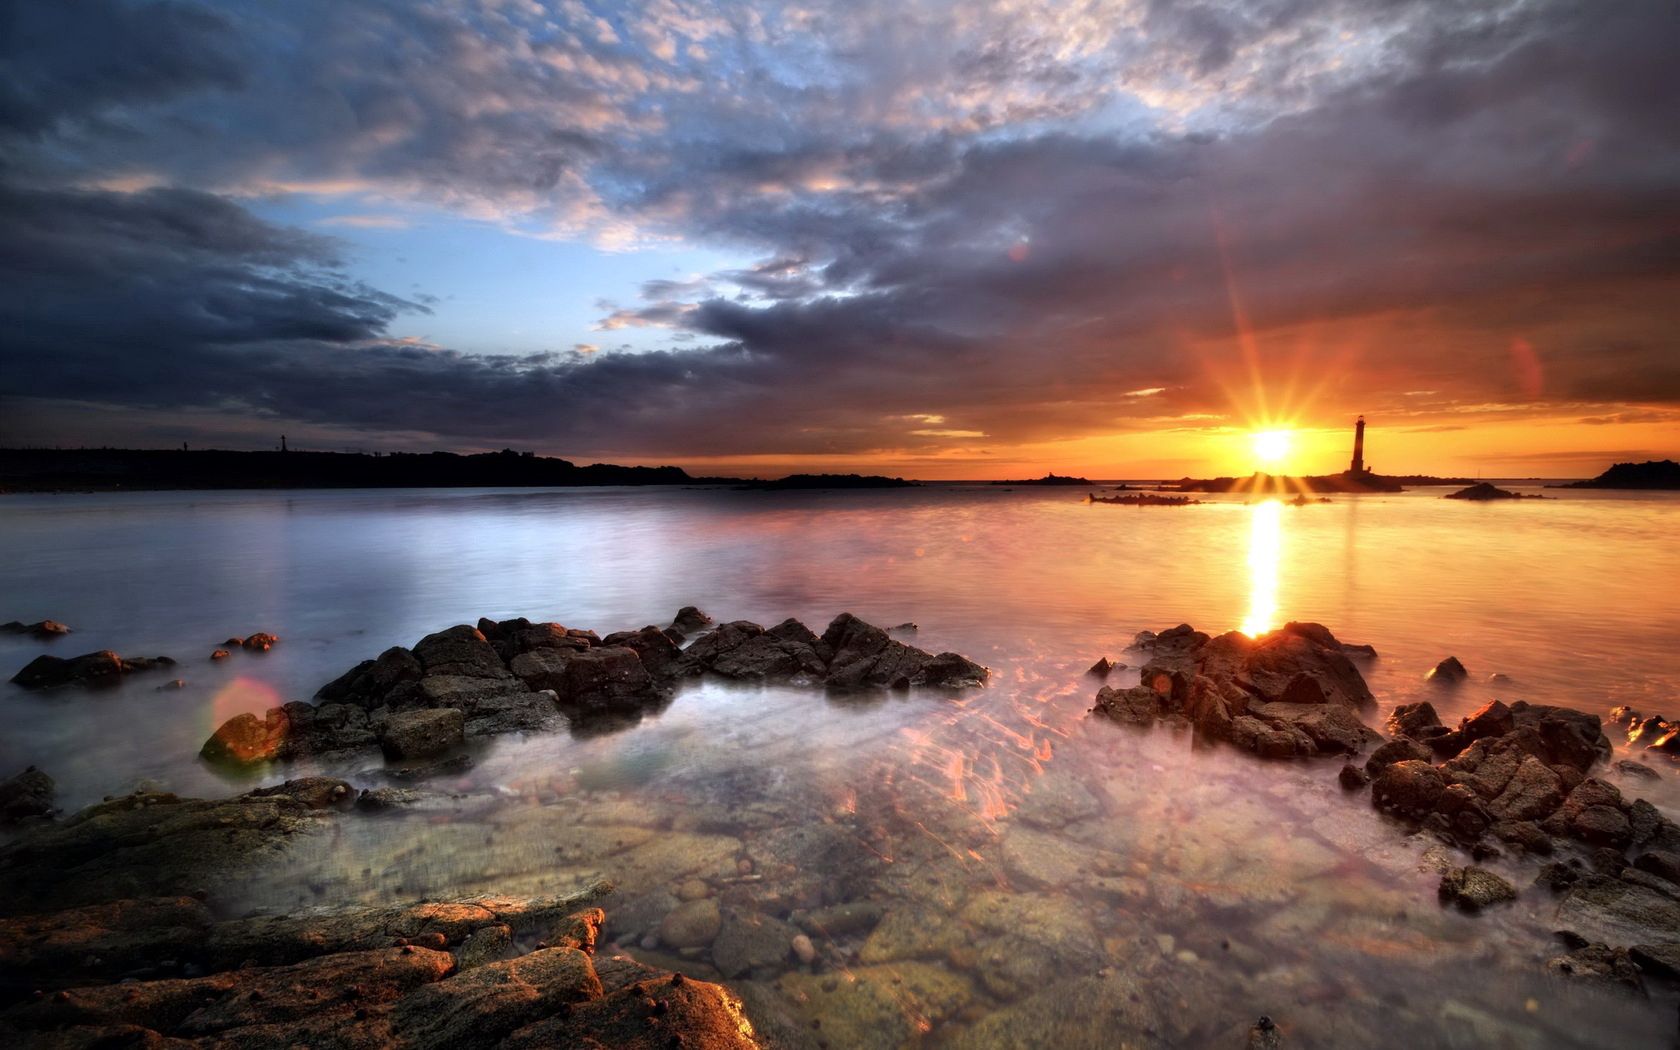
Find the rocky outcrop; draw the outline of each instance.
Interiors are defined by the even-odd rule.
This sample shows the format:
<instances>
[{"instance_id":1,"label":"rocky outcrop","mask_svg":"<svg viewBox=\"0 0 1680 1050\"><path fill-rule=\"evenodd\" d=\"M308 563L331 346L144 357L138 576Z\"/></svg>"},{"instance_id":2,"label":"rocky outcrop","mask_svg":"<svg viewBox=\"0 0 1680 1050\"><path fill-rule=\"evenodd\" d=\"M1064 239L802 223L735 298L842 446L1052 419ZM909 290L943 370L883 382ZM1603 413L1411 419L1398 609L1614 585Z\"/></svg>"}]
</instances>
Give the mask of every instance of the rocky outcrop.
<instances>
[{"instance_id":1,"label":"rocky outcrop","mask_svg":"<svg viewBox=\"0 0 1680 1050\"><path fill-rule=\"evenodd\" d=\"M1439 662L1427 675L1427 679L1438 684L1451 685L1460 683L1467 679L1468 671L1460 661L1454 656L1448 656Z\"/></svg>"},{"instance_id":2,"label":"rocky outcrop","mask_svg":"<svg viewBox=\"0 0 1680 1050\"><path fill-rule=\"evenodd\" d=\"M0 882L8 889L0 903L0 913L64 907L125 898L176 895L188 890L214 897L245 864L280 857L297 837L322 831L331 812L351 805L355 793L348 783L331 778L310 777L220 800L184 798L167 793L139 792L97 804L59 822L39 825L0 849Z\"/></svg>"},{"instance_id":3,"label":"rocky outcrop","mask_svg":"<svg viewBox=\"0 0 1680 1050\"><path fill-rule=\"evenodd\" d=\"M1627 706L1618 706L1609 712L1609 721L1621 730L1628 745L1672 758L1680 756L1680 723L1673 722L1659 714L1646 714Z\"/></svg>"},{"instance_id":4,"label":"rocky outcrop","mask_svg":"<svg viewBox=\"0 0 1680 1050\"><path fill-rule=\"evenodd\" d=\"M1449 869L1443 874L1438 889L1439 899L1467 911L1479 911L1494 905L1514 901L1517 896L1515 888L1499 875L1476 866Z\"/></svg>"},{"instance_id":5,"label":"rocky outcrop","mask_svg":"<svg viewBox=\"0 0 1680 1050\"><path fill-rule=\"evenodd\" d=\"M410 1048L584 1046L752 1048L758 1045L740 1003L723 987L642 966L621 956L597 957L596 940L604 915L589 904L611 888L603 885L578 895L538 899L490 897L392 907L219 921L195 898L123 899L78 909L0 920L1 986L23 1001L0 1012L0 1035L13 1045L208 1045L258 1048L312 1045Z\"/></svg>"},{"instance_id":6,"label":"rocky outcrop","mask_svg":"<svg viewBox=\"0 0 1680 1050\"><path fill-rule=\"evenodd\" d=\"M1200 736L1225 741L1268 759L1357 754L1381 738L1360 719L1360 712L1375 704L1372 694L1342 645L1326 627L1312 623L1294 623L1254 639L1235 631L1214 638L1185 624L1161 633L1143 632L1133 643L1150 656L1140 673L1140 685L1126 689L1102 688L1091 713L1123 724L1150 725L1162 720L1191 725Z\"/></svg>"},{"instance_id":7,"label":"rocky outcrop","mask_svg":"<svg viewBox=\"0 0 1680 1050\"><path fill-rule=\"evenodd\" d=\"M36 690L54 689L72 685L93 686L115 685L126 675L175 665L175 661L167 656L125 658L107 649L70 658L62 658L49 655L38 656L14 675L10 680L25 689Z\"/></svg>"},{"instance_id":8,"label":"rocky outcrop","mask_svg":"<svg viewBox=\"0 0 1680 1050\"><path fill-rule=\"evenodd\" d=\"M380 746L393 761L433 757L477 736L551 728L569 721L576 729L635 717L666 702L680 680L708 673L739 680L817 684L836 689L923 686L958 688L985 682L987 669L954 653L931 654L887 637L883 630L844 613L820 637L795 619L767 629L744 620L716 625L683 650L680 630L652 626L607 635L523 618L455 626L424 637L412 648L395 647L357 665L316 692L315 703L291 702L261 714L241 714L222 724L200 750L206 760L235 767ZM679 612L676 623L697 629L712 621L690 606Z\"/></svg>"},{"instance_id":9,"label":"rocky outcrop","mask_svg":"<svg viewBox=\"0 0 1680 1050\"><path fill-rule=\"evenodd\" d=\"M27 624L17 621L10 621L0 625L0 633L27 634L39 639L48 640L72 633L72 629L62 623L50 619Z\"/></svg>"}]
</instances>

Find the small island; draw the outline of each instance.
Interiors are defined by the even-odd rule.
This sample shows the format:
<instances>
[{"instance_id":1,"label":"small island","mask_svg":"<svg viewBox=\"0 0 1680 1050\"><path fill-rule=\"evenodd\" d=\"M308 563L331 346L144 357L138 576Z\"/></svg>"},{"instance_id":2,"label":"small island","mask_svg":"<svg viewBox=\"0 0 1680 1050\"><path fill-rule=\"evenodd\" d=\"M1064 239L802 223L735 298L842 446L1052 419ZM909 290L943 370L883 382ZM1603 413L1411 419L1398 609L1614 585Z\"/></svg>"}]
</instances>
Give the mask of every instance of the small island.
<instances>
[{"instance_id":1,"label":"small island","mask_svg":"<svg viewBox=\"0 0 1680 1050\"><path fill-rule=\"evenodd\" d=\"M1135 506L1185 506L1199 504L1203 502L1186 496L1174 496L1140 492L1120 496L1102 497L1091 494L1087 495L1086 502L1094 504L1126 505Z\"/></svg>"},{"instance_id":2,"label":"small island","mask_svg":"<svg viewBox=\"0 0 1680 1050\"><path fill-rule=\"evenodd\" d=\"M1058 475L1053 473L1047 473L1043 478L1018 480L995 480L989 483L995 486L1089 486L1093 484L1089 479L1083 477Z\"/></svg>"},{"instance_id":3,"label":"small island","mask_svg":"<svg viewBox=\"0 0 1680 1050\"><path fill-rule=\"evenodd\" d=\"M741 490L784 491L789 490L839 490L900 488L917 487L917 483L900 477L890 477L875 475L860 475L854 474L796 474L773 480L752 481L735 486Z\"/></svg>"},{"instance_id":4,"label":"small island","mask_svg":"<svg viewBox=\"0 0 1680 1050\"><path fill-rule=\"evenodd\" d=\"M1680 462L1666 459L1649 461L1642 463L1617 463L1595 478L1571 483L1554 487L1565 488L1647 490L1680 490Z\"/></svg>"},{"instance_id":5,"label":"small island","mask_svg":"<svg viewBox=\"0 0 1680 1050\"><path fill-rule=\"evenodd\" d=\"M1446 499L1470 501L1490 501L1532 499L1543 499L1547 497L1536 494L1523 494L1499 488L1487 482L1481 482L1443 496Z\"/></svg>"}]
</instances>

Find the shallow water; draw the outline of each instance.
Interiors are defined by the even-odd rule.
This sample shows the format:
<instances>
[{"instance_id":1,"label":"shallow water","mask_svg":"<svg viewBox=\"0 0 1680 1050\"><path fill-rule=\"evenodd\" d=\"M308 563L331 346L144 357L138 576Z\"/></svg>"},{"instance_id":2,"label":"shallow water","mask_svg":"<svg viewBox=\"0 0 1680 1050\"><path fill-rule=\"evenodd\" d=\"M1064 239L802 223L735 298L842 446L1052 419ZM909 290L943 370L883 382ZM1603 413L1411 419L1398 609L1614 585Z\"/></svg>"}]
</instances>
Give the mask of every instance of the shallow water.
<instances>
[{"instance_id":1,"label":"shallow water","mask_svg":"<svg viewBox=\"0 0 1680 1050\"><path fill-rule=\"evenodd\" d=\"M93 694L0 694L0 770L36 762L57 777L67 808L149 781L186 794L224 794L239 787L198 765L196 748L225 716L302 697L358 660L456 622L521 615L607 631L666 621L680 604L770 624L792 614L818 628L843 609L880 624L920 623L915 645L963 652L995 669L990 688L955 698L921 693L840 700L802 689L693 685L635 728L605 736L550 735L483 743L451 802L395 817L352 819L237 895L262 909L487 892L560 892L602 875L617 882L608 931L632 953L702 975L755 962L733 979L762 1025L788 1045L900 1046L1114 1045L1115 1032L1136 1032L1136 1045L1238 1045L1255 1014L1273 1015L1296 1046L1414 1046L1671 1045L1675 1002L1636 1003L1544 980L1550 900L1532 892L1500 916L1466 919L1434 903L1439 854L1335 787L1335 763L1268 765L1164 731L1138 735L1084 719L1097 685L1081 673L1100 654L1119 659L1133 633L1186 621L1212 631L1310 618L1382 653L1366 672L1383 708L1429 695L1449 718L1495 695L1602 711L1620 702L1661 711L1680 677L1679 498L1576 492L1546 503L1463 506L1425 491L1296 507L1225 500L1182 509L1083 505L1076 490L932 486L861 494L649 490L336 492L5 496L0 513L0 619L63 619L78 633L52 644L0 635L0 670L10 671L42 651L175 655L186 689L157 692L164 674ZM696 878L725 914L728 945L676 957L649 935ZM809 910L858 901L885 912L876 926L817 938L816 973L778 949ZM207 662L224 637L262 629L283 637L272 653ZM1474 682L1439 696L1420 676L1447 653L1461 657ZM1675 814L1674 776L1635 791ZM371 785L377 757L327 768ZM1525 885L1532 869L1511 863L1505 873Z\"/></svg>"}]
</instances>

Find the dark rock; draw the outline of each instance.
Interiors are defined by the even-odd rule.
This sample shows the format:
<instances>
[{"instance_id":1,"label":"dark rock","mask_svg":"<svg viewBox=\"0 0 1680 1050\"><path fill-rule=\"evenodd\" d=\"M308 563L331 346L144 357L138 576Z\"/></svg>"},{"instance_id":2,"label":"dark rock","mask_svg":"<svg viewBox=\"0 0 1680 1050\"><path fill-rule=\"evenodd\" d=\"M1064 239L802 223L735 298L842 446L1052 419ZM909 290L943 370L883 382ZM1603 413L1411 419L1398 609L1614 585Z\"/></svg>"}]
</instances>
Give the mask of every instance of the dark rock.
<instances>
[{"instance_id":1,"label":"dark rock","mask_svg":"<svg viewBox=\"0 0 1680 1050\"><path fill-rule=\"evenodd\" d=\"M1680 884L1680 854L1661 850L1655 850L1638 855L1633 860L1633 867L1641 871L1647 872L1672 883Z\"/></svg>"},{"instance_id":2,"label":"dark rock","mask_svg":"<svg viewBox=\"0 0 1680 1050\"><path fill-rule=\"evenodd\" d=\"M650 676L656 679L667 679L682 673L687 673L680 648L660 628L650 625L635 631L627 631L610 634L601 641L604 647L622 646L634 650Z\"/></svg>"},{"instance_id":3,"label":"dark rock","mask_svg":"<svg viewBox=\"0 0 1680 1050\"><path fill-rule=\"evenodd\" d=\"M827 673L827 664L830 652L821 640L798 620L789 619L766 631L753 635L717 655L706 668L722 676L741 680L784 681L796 680L821 681Z\"/></svg>"},{"instance_id":4,"label":"dark rock","mask_svg":"<svg viewBox=\"0 0 1680 1050\"><path fill-rule=\"evenodd\" d=\"M1428 761L1432 755L1431 750L1410 737L1400 736L1376 748L1368 758L1365 765L1365 772L1373 777L1378 775L1389 766L1399 761Z\"/></svg>"},{"instance_id":5,"label":"dark rock","mask_svg":"<svg viewBox=\"0 0 1680 1050\"><path fill-rule=\"evenodd\" d=\"M1087 674L1094 677L1105 678L1111 673L1114 668L1114 664L1106 657L1102 657L1088 669Z\"/></svg>"},{"instance_id":6,"label":"dark rock","mask_svg":"<svg viewBox=\"0 0 1680 1050\"><path fill-rule=\"evenodd\" d=\"M1632 778L1653 781L1661 779L1661 774L1653 768L1643 763L1628 759L1622 759L1615 763L1616 770L1624 775Z\"/></svg>"},{"instance_id":7,"label":"dark rock","mask_svg":"<svg viewBox=\"0 0 1680 1050\"><path fill-rule=\"evenodd\" d=\"M72 685L105 685L117 683L123 675L174 665L175 661L167 657L139 658L124 658L109 649L66 659L48 655L38 656L12 677L11 681L23 688L35 690L56 688Z\"/></svg>"},{"instance_id":8,"label":"dark rock","mask_svg":"<svg viewBox=\"0 0 1680 1050\"><path fill-rule=\"evenodd\" d=\"M1446 782L1442 772L1426 761L1406 760L1390 765L1375 778L1372 787L1372 803L1383 810L1420 820L1433 812L1437 803L1446 790Z\"/></svg>"},{"instance_id":9,"label":"dark rock","mask_svg":"<svg viewBox=\"0 0 1680 1050\"><path fill-rule=\"evenodd\" d=\"M1367 785L1371 779L1370 775L1365 771L1351 764L1344 764L1338 775L1339 783L1346 791L1358 791Z\"/></svg>"},{"instance_id":10,"label":"dark rock","mask_svg":"<svg viewBox=\"0 0 1680 1050\"><path fill-rule=\"evenodd\" d=\"M315 694L316 699L325 702L354 703L367 709L402 699L393 695L407 687L410 691L423 675L421 663L409 649L392 646L375 659L362 662L338 678L321 687Z\"/></svg>"},{"instance_id":11,"label":"dark rock","mask_svg":"<svg viewBox=\"0 0 1680 1050\"><path fill-rule=\"evenodd\" d=\"M1615 876L1600 874L1582 874L1567 890L1559 903L1556 914L1557 927L1579 932L1592 939L1617 944L1680 941L1680 903L1666 893Z\"/></svg>"},{"instance_id":12,"label":"dark rock","mask_svg":"<svg viewBox=\"0 0 1680 1050\"><path fill-rule=\"evenodd\" d=\"M721 928L711 943L711 956L719 972L726 978L740 977L760 968L779 967L789 957L793 938L801 933L796 927L764 914L728 908L723 914Z\"/></svg>"},{"instance_id":13,"label":"dark rock","mask_svg":"<svg viewBox=\"0 0 1680 1050\"><path fill-rule=\"evenodd\" d=\"M289 733L290 723L282 708L274 708L261 717L247 712L229 719L218 728L201 748L200 756L212 763L239 766L261 763L277 759Z\"/></svg>"},{"instance_id":14,"label":"dark rock","mask_svg":"<svg viewBox=\"0 0 1680 1050\"><path fill-rule=\"evenodd\" d=\"M68 626L53 620L43 620L29 624L25 624L18 621L11 621L0 625L0 632L18 634L27 634L40 639L51 639L72 633Z\"/></svg>"},{"instance_id":15,"label":"dark rock","mask_svg":"<svg viewBox=\"0 0 1680 1050\"><path fill-rule=\"evenodd\" d=\"M924 662L918 675L911 679L911 684L916 685L949 689L961 689L981 686L989 679L989 669L954 652L941 652Z\"/></svg>"},{"instance_id":16,"label":"dark rock","mask_svg":"<svg viewBox=\"0 0 1680 1050\"><path fill-rule=\"evenodd\" d=\"M210 655L209 659L212 661L221 661L229 658L231 654L229 650L222 648L216 648Z\"/></svg>"},{"instance_id":17,"label":"dark rock","mask_svg":"<svg viewBox=\"0 0 1680 1050\"><path fill-rule=\"evenodd\" d=\"M451 708L434 708L400 712L390 716L380 736L381 745L387 759L398 760L435 757L463 744L465 720L462 710Z\"/></svg>"},{"instance_id":18,"label":"dark rock","mask_svg":"<svg viewBox=\"0 0 1680 1050\"><path fill-rule=\"evenodd\" d=\"M1468 672L1459 660L1455 657L1449 656L1438 663L1426 676L1428 680L1442 684L1459 684L1468 678Z\"/></svg>"},{"instance_id":19,"label":"dark rock","mask_svg":"<svg viewBox=\"0 0 1680 1050\"><path fill-rule=\"evenodd\" d=\"M1552 840L1534 821L1512 820L1500 820L1496 819L1488 830L1501 841L1534 855L1550 855L1553 851L1554 845Z\"/></svg>"},{"instance_id":20,"label":"dark rock","mask_svg":"<svg viewBox=\"0 0 1680 1050\"><path fill-rule=\"evenodd\" d=\"M713 618L693 606L686 606L678 611L670 626L686 635L691 635L703 629L713 623Z\"/></svg>"},{"instance_id":21,"label":"dark rock","mask_svg":"<svg viewBox=\"0 0 1680 1050\"><path fill-rule=\"evenodd\" d=\"M1562 894L1575 884L1584 874L1579 867L1567 863L1553 862L1542 866L1537 875L1535 885L1542 886L1548 889L1555 895Z\"/></svg>"},{"instance_id":22,"label":"dark rock","mask_svg":"<svg viewBox=\"0 0 1680 1050\"><path fill-rule=\"evenodd\" d=\"M1627 948L1615 948L1599 943L1589 943L1575 948L1567 953L1551 958L1546 964L1546 971L1555 976L1598 984L1619 987L1643 993L1644 986L1639 967Z\"/></svg>"},{"instance_id":23,"label":"dark rock","mask_svg":"<svg viewBox=\"0 0 1680 1050\"><path fill-rule=\"evenodd\" d=\"M1122 690L1104 687L1098 692L1092 712L1122 725L1145 726L1153 725L1160 715L1160 698L1153 690L1140 686Z\"/></svg>"},{"instance_id":24,"label":"dark rock","mask_svg":"<svg viewBox=\"0 0 1680 1050\"><path fill-rule=\"evenodd\" d=\"M1352 659L1373 660L1378 658L1377 650L1371 644L1340 643L1341 650Z\"/></svg>"},{"instance_id":25,"label":"dark rock","mask_svg":"<svg viewBox=\"0 0 1680 1050\"><path fill-rule=\"evenodd\" d=\"M545 649L581 650L590 648L601 642L594 632L572 628L553 622L534 623L524 618L515 618L498 622L480 619L479 629L504 663L511 664L519 655Z\"/></svg>"},{"instance_id":26,"label":"dark rock","mask_svg":"<svg viewBox=\"0 0 1680 1050\"><path fill-rule=\"evenodd\" d=\"M1281 1030L1269 1016L1262 1014L1247 1032L1247 1050L1281 1050L1283 1043Z\"/></svg>"},{"instance_id":27,"label":"dark rock","mask_svg":"<svg viewBox=\"0 0 1680 1050\"><path fill-rule=\"evenodd\" d=\"M1415 703L1399 705L1388 719L1387 726L1392 734L1409 736L1420 739L1424 730L1443 726L1435 709L1427 700Z\"/></svg>"},{"instance_id":28,"label":"dark rock","mask_svg":"<svg viewBox=\"0 0 1680 1050\"><path fill-rule=\"evenodd\" d=\"M56 791L55 783L48 774L34 766L30 766L0 783L0 826L11 826L27 820L50 817L55 811L54 802Z\"/></svg>"},{"instance_id":29,"label":"dark rock","mask_svg":"<svg viewBox=\"0 0 1680 1050\"><path fill-rule=\"evenodd\" d=\"M1655 943L1637 944L1628 949L1630 956L1644 971L1672 981L1680 978L1680 941L1667 941Z\"/></svg>"},{"instance_id":30,"label":"dark rock","mask_svg":"<svg viewBox=\"0 0 1680 1050\"><path fill-rule=\"evenodd\" d=\"M1496 904L1514 901L1517 895L1510 883L1494 873L1475 866L1449 869L1443 875L1437 892L1444 903L1454 904L1462 910L1475 912Z\"/></svg>"},{"instance_id":31,"label":"dark rock","mask_svg":"<svg viewBox=\"0 0 1680 1050\"><path fill-rule=\"evenodd\" d=\"M626 647L599 647L572 654L566 661L560 689L556 690L560 705L586 712L602 712L640 710L658 701L661 697L636 651Z\"/></svg>"},{"instance_id":32,"label":"dark rock","mask_svg":"<svg viewBox=\"0 0 1680 1050\"><path fill-rule=\"evenodd\" d=\"M425 636L413 649L413 655L420 662L425 676L438 675L485 678L506 678L511 674L486 638L477 628L467 625L460 625Z\"/></svg>"}]
</instances>

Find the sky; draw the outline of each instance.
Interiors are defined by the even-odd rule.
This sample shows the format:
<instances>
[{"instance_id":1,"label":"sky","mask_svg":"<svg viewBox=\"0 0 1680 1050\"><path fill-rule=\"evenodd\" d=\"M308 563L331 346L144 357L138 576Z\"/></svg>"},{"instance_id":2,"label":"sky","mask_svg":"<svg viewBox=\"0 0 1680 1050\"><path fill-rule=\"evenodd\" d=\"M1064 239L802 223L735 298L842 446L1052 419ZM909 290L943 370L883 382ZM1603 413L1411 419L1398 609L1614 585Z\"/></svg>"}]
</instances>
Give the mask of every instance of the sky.
<instances>
[{"instance_id":1,"label":"sky","mask_svg":"<svg viewBox=\"0 0 1680 1050\"><path fill-rule=\"evenodd\" d=\"M770 3L442 0L0 1L0 445L263 448L402 449L527 449L587 462L674 463L702 473L875 472L925 478L1206 476L1255 470L1254 431L1292 431L1285 469L1313 473L1346 467L1353 417L1368 418L1367 459L1379 472L1588 477L1616 461L1680 456L1680 8L1670 0L1140 0Z\"/></svg>"}]
</instances>

